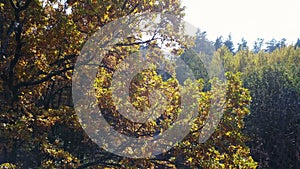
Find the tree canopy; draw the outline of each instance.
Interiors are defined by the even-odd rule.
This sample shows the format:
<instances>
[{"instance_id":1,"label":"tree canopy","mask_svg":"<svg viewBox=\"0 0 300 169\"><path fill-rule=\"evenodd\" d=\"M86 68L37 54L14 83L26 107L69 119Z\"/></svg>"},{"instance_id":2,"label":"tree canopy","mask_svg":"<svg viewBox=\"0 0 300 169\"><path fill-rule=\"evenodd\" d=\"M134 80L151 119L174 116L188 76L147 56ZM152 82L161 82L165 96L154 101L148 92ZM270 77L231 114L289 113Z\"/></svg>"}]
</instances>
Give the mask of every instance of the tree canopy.
<instances>
[{"instance_id":1,"label":"tree canopy","mask_svg":"<svg viewBox=\"0 0 300 169\"><path fill-rule=\"evenodd\" d=\"M66 0L7 0L0 3L0 168L182 168L263 168L293 168L297 166L299 137L296 133L299 129L300 75L299 63L300 49L298 40L295 46L288 46L283 39L279 41L273 40L268 43L267 50L262 49L263 40L259 38L252 52L243 38L236 52L230 34L224 42L221 36L213 43L206 38L206 32L198 30L194 36L184 38L178 30L184 28L182 21L185 12L179 0ZM74 107L78 102L72 100L72 95L87 94L82 91L75 93L72 89L72 80L76 79L74 69L87 42L99 30L107 34L101 38L101 43L111 42L114 37L109 33L121 28L109 26L120 18L125 18L149 12L147 13L165 14L160 16L175 16L161 19L160 29L139 30L111 46L102 57L101 64L97 65L97 73L92 87L95 92L96 104L101 115L114 130L124 135L137 138L150 137L161 137L166 130L173 127L174 122L182 113L196 114L187 135L165 152L157 154L152 158L131 158L115 154L105 149L105 144L101 148L91 136L82 119L92 119L92 131L97 134L98 114L87 113L80 119ZM128 120L119 110L115 103L112 88L122 84L114 84L113 78L119 69L127 69L131 67L123 63L128 59L134 59L133 54L139 54L145 59L158 59L164 57L163 41L165 46L171 48L169 60L183 61L192 71L181 65L172 69L169 63L154 64L134 75L129 84L128 101L137 111L145 111L160 104L165 103L165 110L154 109L153 116L145 123ZM190 90L194 91L197 101L184 100L194 108L192 112L184 112L182 96ZM127 147L123 152L128 153L138 151L144 154L149 154L151 149L142 148L136 151L134 145L128 145L122 140L115 140L120 148ZM132 17L132 23L138 25L145 21L145 27L149 26L150 20L155 21L156 17L137 20ZM203 144L199 139L211 131L204 129L208 126L217 128ZM144 66L145 62L136 61L132 67ZM223 114L219 121L209 120L212 116L217 116ZM227 72L222 75L213 76L210 72ZM150 50L156 55L148 55L142 52ZM162 98L161 102L153 103L153 98ZM89 99L81 102L90 107ZM126 95L126 90L120 90L119 95ZM194 81L185 77L193 74ZM99 50L95 47L88 50L92 52ZM130 115L131 109L123 109ZM187 88L181 89L183 83ZM138 113L132 116L143 116ZM148 40L143 37L147 33ZM219 109L212 109L216 105ZM227 80L222 81L222 76Z\"/></svg>"}]
</instances>

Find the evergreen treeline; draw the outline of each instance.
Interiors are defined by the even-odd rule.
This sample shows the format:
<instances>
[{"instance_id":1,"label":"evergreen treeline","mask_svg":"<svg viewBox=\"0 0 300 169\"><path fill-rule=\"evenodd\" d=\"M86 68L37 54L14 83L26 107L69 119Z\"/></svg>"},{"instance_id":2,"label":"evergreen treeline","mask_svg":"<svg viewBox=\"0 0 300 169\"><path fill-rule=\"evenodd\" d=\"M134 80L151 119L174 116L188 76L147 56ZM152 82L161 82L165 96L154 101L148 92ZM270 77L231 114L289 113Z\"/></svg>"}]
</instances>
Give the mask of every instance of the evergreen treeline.
<instances>
[{"instance_id":1,"label":"evergreen treeline","mask_svg":"<svg viewBox=\"0 0 300 169\"><path fill-rule=\"evenodd\" d=\"M246 120L244 132L248 134L249 140L246 144L250 147L252 156L259 164L259 168L270 168L274 169L281 168L295 168L299 167L300 117L300 39L293 45L287 45L284 38L278 41L274 39L264 43L262 38L258 38L251 50L247 45L247 42L244 38L238 45L237 50L234 50L234 46L230 34L224 42L222 37L217 38L215 42L211 42L206 38L206 34L198 31L194 50L201 55L206 55L206 57L218 57L224 64L225 71L234 73L241 72L242 76L243 86L250 90L252 99L250 107L250 115L246 117ZM194 67L194 73L199 72L197 69L204 67L190 64L191 67ZM213 53L212 46L217 50ZM195 59L198 56L194 55Z\"/></svg>"}]
</instances>

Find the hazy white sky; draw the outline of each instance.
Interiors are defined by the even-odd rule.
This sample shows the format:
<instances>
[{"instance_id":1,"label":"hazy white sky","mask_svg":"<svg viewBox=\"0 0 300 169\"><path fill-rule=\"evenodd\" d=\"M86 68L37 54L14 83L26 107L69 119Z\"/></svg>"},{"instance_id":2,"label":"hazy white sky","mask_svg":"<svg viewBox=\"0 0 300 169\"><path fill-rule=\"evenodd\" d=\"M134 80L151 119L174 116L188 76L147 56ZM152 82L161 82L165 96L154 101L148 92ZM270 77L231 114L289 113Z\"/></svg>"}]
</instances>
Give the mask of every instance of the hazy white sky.
<instances>
[{"instance_id":1,"label":"hazy white sky","mask_svg":"<svg viewBox=\"0 0 300 169\"><path fill-rule=\"evenodd\" d=\"M249 45L252 45L253 43L258 37L263 38L268 41L274 38L278 40L285 38L287 39L288 43L294 43L300 36L300 0L182 0L184 6L186 6L186 11L185 21L186 21L199 28L203 31L207 31L208 39L210 40L214 40L221 35L226 38L229 33L231 33L235 44L239 42L243 36L247 40Z\"/></svg>"}]
</instances>

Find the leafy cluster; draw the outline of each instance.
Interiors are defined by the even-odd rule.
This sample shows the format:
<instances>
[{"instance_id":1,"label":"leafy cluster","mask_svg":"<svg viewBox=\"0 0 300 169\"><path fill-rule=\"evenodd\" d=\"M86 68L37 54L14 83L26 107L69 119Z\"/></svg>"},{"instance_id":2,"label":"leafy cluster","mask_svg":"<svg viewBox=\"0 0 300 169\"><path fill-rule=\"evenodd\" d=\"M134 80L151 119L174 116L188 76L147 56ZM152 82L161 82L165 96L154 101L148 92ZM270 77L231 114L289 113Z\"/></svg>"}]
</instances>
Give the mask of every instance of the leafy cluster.
<instances>
[{"instance_id":1,"label":"leafy cluster","mask_svg":"<svg viewBox=\"0 0 300 169\"><path fill-rule=\"evenodd\" d=\"M188 136L175 147L153 159L132 159L118 156L110 153L99 147L87 136L79 122L73 107L71 87L71 77L75 62L83 45L91 35L108 23L121 17L144 12L153 12L168 13L183 18L183 9L180 5L180 0L124 0L102 1L70 0L66 1L54 0L8 0L0 2L0 42L0 90L0 168L116 168L181 168L185 167L212 168L254 168L258 165L251 157L249 149L245 144L246 138L242 133L244 117L249 114L250 96L249 91L243 87L239 74L227 74L228 82L224 83L216 79L210 82L205 73L199 70L196 78L205 78L204 82L199 80L201 86L186 81L190 88L197 91L200 96L198 115ZM139 35L142 32L137 32L137 37L132 37L115 46L103 60L100 66L95 83L96 96L98 100L98 105L101 112L115 129L121 133L129 135L138 134L139 137L148 136L154 136L166 130L181 111L180 106L179 82L173 78L165 78L161 76L155 64L152 69L148 69L135 76L131 83L130 102L139 110L144 110L152 106L150 91L159 90L161 95L165 95L167 102L167 108L159 118L155 119L144 125L127 121L117 111L112 101L110 87L113 74L123 60L132 53L141 48L143 43L151 46L158 46L154 38L146 42L142 42ZM218 94L226 96L224 100L224 116L218 126L216 121L205 123L218 92L218 88L226 88L226 92ZM204 125L217 127L216 131L204 144L197 142ZM187 42L177 39L176 32L168 32L171 39L185 46ZM216 88L212 90L202 90L204 83L213 83ZM87 114L88 118L93 118L93 114ZM174 50L173 53L180 53L180 50ZM220 109L212 114L218 115Z\"/></svg>"}]
</instances>

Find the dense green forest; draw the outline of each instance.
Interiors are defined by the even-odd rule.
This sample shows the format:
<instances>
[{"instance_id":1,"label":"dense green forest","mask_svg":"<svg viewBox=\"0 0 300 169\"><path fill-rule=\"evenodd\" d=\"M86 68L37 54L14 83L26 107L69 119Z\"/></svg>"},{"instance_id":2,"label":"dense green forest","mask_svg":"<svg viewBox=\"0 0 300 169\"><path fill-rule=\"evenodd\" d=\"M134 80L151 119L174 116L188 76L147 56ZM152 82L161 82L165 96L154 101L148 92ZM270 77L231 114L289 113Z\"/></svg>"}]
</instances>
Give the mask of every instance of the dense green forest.
<instances>
[{"instance_id":1,"label":"dense green forest","mask_svg":"<svg viewBox=\"0 0 300 169\"><path fill-rule=\"evenodd\" d=\"M167 42L174 41L181 45L181 49L171 51L185 62L193 72L196 82L186 80L187 90L193 89L200 97L197 101L197 111L188 134L179 142L167 151L150 158L130 158L114 154L97 145L88 135L77 116L72 98L72 74L81 50L90 37L98 30L121 17L147 12L154 12L176 16L178 20L167 18L162 24L172 23L176 27L185 14L180 0L118 0L108 1L86 0L0 0L0 149L0 168L149 168L202 168L206 169L233 168L244 169L263 168L296 168L300 166L300 114L300 39L294 44L287 44L285 39L278 40L274 39L264 42L263 37L257 39L253 46L249 46L245 38L235 46L230 35L226 38L220 37L213 41L208 40L205 32L198 30L192 40L181 39L176 29L160 29L159 33ZM130 84L130 101L140 112L151 106L150 92L158 88L168 99L167 109L158 118L144 124L133 122L121 116L113 102L111 87L114 73L120 64L131 54L144 49L151 49L160 55L161 50L157 39L153 38L147 41L141 41L141 32L137 32L136 37L130 37L111 47L99 66L94 86L99 111L113 128L122 134L141 138L145 136L156 137L168 129L181 112L181 103L180 82L173 77L160 72L157 65L143 71L133 78ZM224 89L222 116L211 136L203 143L198 142L204 126L217 95L214 91ZM204 62L203 57L211 61L210 69L218 69L221 62L224 67L225 82L217 78L211 78ZM94 118L93 114L86 113L86 118ZM148 150L142 148L141 152L147 155ZM134 145L126 145L134 150ZM183 72L184 68L178 67Z\"/></svg>"},{"instance_id":2,"label":"dense green forest","mask_svg":"<svg viewBox=\"0 0 300 169\"><path fill-rule=\"evenodd\" d=\"M274 39L264 44L263 39L259 38L254 44L252 48L247 45L247 41L242 39L238 46L237 50L234 50L234 46L229 34L229 37L223 41L221 36L211 43L206 37L206 33L199 30L197 37L198 43L193 49L201 54L189 58L191 66L198 61L201 55L213 55L221 59L227 72L240 73L240 77L243 83L243 87L249 90L251 95L250 113L245 119L245 127L243 131L250 139L246 143L251 150L251 154L255 161L259 163L259 168L297 168L299 164L299 112L300 108L299 95L300 76L299 71L299 64L300 40L298 39L296 43L291 45L285 45L285 39L278 41ZM204 77L205 73L200 73L198 77ZM197 72L198 67L196 65L193 71ZM213 53L213 46L217 51Z\"/></svg>"}]
</instances>

